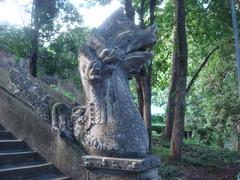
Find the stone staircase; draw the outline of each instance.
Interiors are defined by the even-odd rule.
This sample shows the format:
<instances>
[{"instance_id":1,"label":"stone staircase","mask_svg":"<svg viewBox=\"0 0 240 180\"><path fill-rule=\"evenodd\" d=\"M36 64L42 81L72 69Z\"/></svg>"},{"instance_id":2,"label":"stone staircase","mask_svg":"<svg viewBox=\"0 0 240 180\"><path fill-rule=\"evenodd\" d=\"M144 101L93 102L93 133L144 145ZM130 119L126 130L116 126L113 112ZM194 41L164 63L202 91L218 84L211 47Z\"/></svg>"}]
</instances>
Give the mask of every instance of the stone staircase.
<instances>
[{"instance_id":1,"label":"stone staircase","mask_svg":"<svg viewBox=\"0 0 240 180\"><path fill-rule=\"evenodd\" d=\"M0 125L0 180L69 180L70 178L64 175L55 168L52 163L47 162L36 152L32 150L21 140L16 139L10 132L5 129Z\"/></svg>"}]
</instances>

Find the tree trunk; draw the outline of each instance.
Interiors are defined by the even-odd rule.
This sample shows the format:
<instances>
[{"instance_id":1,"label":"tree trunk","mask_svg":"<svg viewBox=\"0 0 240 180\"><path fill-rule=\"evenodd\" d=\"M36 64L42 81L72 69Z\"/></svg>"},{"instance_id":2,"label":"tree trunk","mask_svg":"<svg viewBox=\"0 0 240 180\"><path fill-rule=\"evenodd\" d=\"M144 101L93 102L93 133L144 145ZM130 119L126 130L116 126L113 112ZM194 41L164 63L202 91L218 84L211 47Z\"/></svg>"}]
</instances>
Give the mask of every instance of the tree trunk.
<instances>
[{"instance_id":1,"label":"tree trunk","mask_svg":"<svg viewBox=\"0 0 240 180\"><path fill-rule=\"evenodd\" d=\"M149 138L149 152L151 152L152 131L151 116L151 77L152 79L151 72L151 62L150 65L146 67L144 65L142 68L140 72L137 76L136 81L137 79L137 87L140 87L140 89L137 89L139 109L144 121L145 126L147 130ZM145 0L142 0L141 2L140 17L140 25L143 30L145 27L144 21L145 5ZM153 17L150 17L150 21L153 21L151 22L153 25L154 15L154 9L152 9L156 5L154 4L153 3L154 6L149 6L152 7L150 8L150 12Z\"/></svg>"},{"instance_id":2,"label":"tree trunk","mask_svg":"<svg viewBox=\"0 0 240 180\"><path fill-rule=\"evenodd\" d=\"M173 44L172 63L172 68L170 84L169 92L168 97L167 109L166 116L165 135L165 139L168 141L170 141L172 136L172 132L174 119L175 105L176 93L178 77L179 62L177 59L177 55L178 51L177 47L178 41L177 32L176 15L176 11L174 15L173 36Z\"/></svg>"},{"instance_id":3,"label":"tree trunk","mask_svg":"<svg viewBox=\"0 0 240 180\"><path fill-rule=\"evenodd\" d=\"M176 27L173 28L175 28L174 32L173 43L174 41L174 47L172 59L172 69L170 86L168 98L167 110L166 117L165 135L166 140L170 141L172 136L172 132L174 119L175 103L176 96L176 92L178 77L177 79L178 73L178 66L177 55L177 51L176 47L178 47L175 45L177 42L176 35Z\"/></svg>"},{"instance_id":4,"label":"tree trunk","mask_svg":"<svg viewBox=\"0 0 240 180\"><path fill-rule=\"evenodd\" d=\"M236 2L235 0L231 0L231 9L232 21L234 37L234 42L236 58L237 70L238 84L238 88L239 98L240 96L240 53L239 40L238 25L236 9Z\"/></svg>"},{"instance_id":5,"label":"tree trunk","mask_svg":"<svg viewBox=\"0 0 240 180\"><path fill-rule=\"evenodd\" d=\"M145 26L144 24L144 20L145 6L145 0L141 0L140 12L139 17L140 15L140 26L143 30Z\"/></svg>"},{"instance_id":6,"label":"tree trunk","mask_svg":"<svg viewBox=\"0 0 240 180\"><path fill-rule=\"evenodd\" d=\"M144 74L145 80L141 82L144 83L145 83L143 88L142 86L143 96L143 105L144 103L143 112L143 116L146 128L147 128L147 130L149 138L149 152L151 152L152 146L151 148L152 140L152 125L151 110L151 106L152 88L152 59L151 61L147 66L147 72L145 76ZM155 15L154 14L155 7L156 3L156 0L150 0L150 10L149 8L150 14L150 26L154 24ZM142 69L146 71L144 67Z\"/></svg>"},{"instance_id":7,"label":"tree trunk","mask_svg":"<svg viewBox=\"0 0 240 180\"><path fill-rule=\"evenodd\" d=\"M240 152L240 124L236 123L236 130L237 136L237 140L235 148L236 151Z\"/></svg>"},{"instance_id":8,"label":"tree trunk","mask_svg":"<svg viewBox=\"0 0 240 180\"><path fill-rule=\"evenodd\" d=\"M155 14L154 13L156 5L156 0L150 0L150 25L153 25L155 20Z\"/></svg>"},{"instance_id":9,"label":"tree trunk","mask_svg":"<svg viewBox=\"0 0 240 180\"><path fill-rule=\"evenodd\" d=\"M30 74L35 77L37 76L37 67L38 53L39 29L39 11L40 1L38 0L34 0L33 3L33 10L32 14L33 24L33 29L32 46L32 53L30 61Z\"/></svg>"},{"instance_id":10,"label":"tree trunk","mask_svg":"<svg viewBox=\"0 0 240 180\"><path fill-rule=\"evenodd\" d=\"M138 104L138 108L140 113L142 117L144 117L144 113L143 111L144 107L143 109L144 105L143 93L142 84L142 77L140 76L142 69L141 69L140 73L136 75L136 88L137 92ZM141 73L144 74L144 72Z\"/></svg>"},{"instance_id":11,"label":"tree trunk","mask_svg":"<svg viewBox=\"0 0 240 180\"><path fill-rule=\"evenodd\" d=\"M142 88L146 87L143 85L146 84L144 81L145 78L142 76L146 76L146 71L144 66L140 71L140 73L136 75L136 85L138 101L138 106L141 116L142 114L143 120L144 118L144 92L146 92L147 91ZM141 0L140 15L139 13L140 17L140 26L143 30L144 28L144 8L145 0Z\"/></svg>"},{"instance_id":12,"label":"tree trunk","mask_svg":"<svg viewBox=\"0 0 240 180\"><path fill-rule=\"evenodd\" d=\"M125 0L124 3L126 14L129 19L133 21L131 22L135 22L135 11L132 5L132 0Z\"/></svg>"},{"instance_id":13,"label":"tree trunk","mask_svg":"<svg viewBox=\"0 0 240 180\"><path fill-rule=\"evenodd\" d=\"M236 150L238 152L240 152L240 134L238 134L237 139L238 143L237 141Z\"/></svg>"},{"instance_id":14,"label":"tree trunk","mask_svg":"<svg viewBox=\"0 0 240 180\"><path fill-rule=\"evenodd\" d=\"M152 134L151 129L151 94L149 94L150 90L149 86L150 82L147 79L147 74L146 69L144 66L140 71L138 75L136 77L137 88L138 100L139 110L143 118L145 126L147 130L149 138L149 152L151 152L151 138Z\"/></svg>"},{"instance_id":15,"label":"tree trunk","mask_svg":"<svg viewBox=\"0 0 240 180\"><path fill-rule=\"evenodd\" d=\"M187 61L188 57L187 42L186 38L185 17L185 13L184 0L174 0L175 10L176 14L175 18L176 18L175 24L176 22L176 34L175 32L176 40L174 46L176 46L175 50L177 50L176 54L177 60L179 63L177 74L178 74L178 79L177 84L175 106L174 119L172 136L171 141L171 148L170 146L171 154L171 158L177 160L181 160L182 156L182 152L183 136L184 129L185 109L186 105L185 104L186 91L187 71Z\"/></svg>"},{"instance_id":16,"label":"tree trunk","mask_svg":"<svg viewBox=\"0 0 240 180\"><path fill-rule=\"evenodd\" d=\"M151 114L151 81L147 78L149 78L148 72L146 72L146 68L144 66L139 73L141 88L143 100L143 106L142 108L144 123L148 133L149 139L149 152L151 152L151 147L152 135L152 131Z\"/></svg>"}]
</instances>

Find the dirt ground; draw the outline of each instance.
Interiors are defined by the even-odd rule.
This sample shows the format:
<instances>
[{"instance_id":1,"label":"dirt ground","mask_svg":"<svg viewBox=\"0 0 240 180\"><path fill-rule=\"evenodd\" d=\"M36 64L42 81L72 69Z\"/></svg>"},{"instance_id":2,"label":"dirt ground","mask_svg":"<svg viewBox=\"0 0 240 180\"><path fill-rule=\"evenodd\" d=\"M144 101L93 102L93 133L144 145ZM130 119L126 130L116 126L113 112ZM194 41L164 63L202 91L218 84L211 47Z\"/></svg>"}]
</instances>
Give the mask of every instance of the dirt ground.
<instances>
[{"instance_id":1,"label":"dirt ground","mask_svg":"<svg viewBox=\"0 0 240 180\"><path fill-rule=\"evenodd\" d=\"M181 177L177 179L187 180L240 180L240 175L239 175L239 179L237 179L237 176L240 172L240 165L233 167L229 167L225 169L219 169L204 167L185 166L179 167L179 171L184 174L182 177Z\"/></svg>"}]
</instances>

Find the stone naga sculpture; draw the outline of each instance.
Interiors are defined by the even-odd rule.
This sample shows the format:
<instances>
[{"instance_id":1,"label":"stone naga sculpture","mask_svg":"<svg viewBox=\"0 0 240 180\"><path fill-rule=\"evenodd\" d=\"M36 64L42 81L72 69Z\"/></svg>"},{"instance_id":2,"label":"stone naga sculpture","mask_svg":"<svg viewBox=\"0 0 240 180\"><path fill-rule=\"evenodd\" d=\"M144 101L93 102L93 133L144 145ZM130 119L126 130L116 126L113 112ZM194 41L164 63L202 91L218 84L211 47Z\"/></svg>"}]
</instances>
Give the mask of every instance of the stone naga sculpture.
<instances>
[{"instance_id":1,"label":"stone naga sculpture","mask_svg":"<svg viewBox=\"0 0 240 180\"><path fill-rule=\"evenodd\" d=\"M73 115L76 119L76 124L75 129L78 129L75 134L82 144L86 152L93 155L98 155L122 157L141 157L147 154L149 145L147 132L144 126L143 120L133 100L129 87L128 79L134 74L138 73L143 65L151 59L152 55L151 51L145 51L148 47L153 45L156 41L155 26L142 30L129 20L125 14L122 7L115 12L97 29L93 30L88 43L80 50L78 61L79 61L79 69L83 86L86 96L86 109L79 108ZM81 115L77 116L75 115L80 112Z\"/></svg>"}]
</instances>

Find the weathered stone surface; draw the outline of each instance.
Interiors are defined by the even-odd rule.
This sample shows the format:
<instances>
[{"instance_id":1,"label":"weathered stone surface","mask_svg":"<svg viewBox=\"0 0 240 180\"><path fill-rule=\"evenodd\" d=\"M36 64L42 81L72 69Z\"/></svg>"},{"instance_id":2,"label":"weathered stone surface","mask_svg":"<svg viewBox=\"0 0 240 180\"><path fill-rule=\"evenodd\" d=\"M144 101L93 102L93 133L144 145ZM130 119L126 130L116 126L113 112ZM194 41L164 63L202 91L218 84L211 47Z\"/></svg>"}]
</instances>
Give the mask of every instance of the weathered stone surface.
<instances>
[{"instance_id":1,"label":"weathered stone surface","mask_svg":"<svg viewBox=\"0 0 240 180\"><path fill-rule=\"evenodd\" d=\"M140 159L120 158L108 157L96 156L87 155L82 157L81 165L87 168L96 168L108 170L128 171L135 172L140 172L148 170L159 166L160 164L160 160L158 157L154 156L150 156L150 155Z\"/></svg>"},{"instance_id":2,"label":"weathered stone surface","mask_svg":"<svg viewBox=\"0 0 240 180\"><path fill-rule=\"evenodd\" d=\"M11 68L9 71L9 75L11 82L12 88L10 89L16 96L20 97L31 106L34 108L37 113L45 119L49 119L49 108L50 110L49 103L49 96L50 96L47 92L40 84L33 80L31 76L20 69Z\"/></svg>"},{"instance_id":3,"label":"weathered stone surface","mask_svg":"<svg viewBox=\"0 0 240 180\"><path fill-rule=\"evenodd\" d=\"M105 171L94 170L88 171L87 178L88 176L87 180L161 180L161 178L158 174L158 168L152 168L154 169L147 170L142 172L134 173L127 171L129 172L120 171L122 172L114 171L111 172L107 171L103 172Z\"/></svg>"},{"instance_id":4,"label":"weathered stone surface","mask_svg":"<svg viewBox=\"0 0 240 180\"><path fill-rule=\"evenodd\" d=\"M22 102L32 110L42 117L42 119L50 123L51 111L53 104L57 102L63 102L67 104L71 104L71 101L65 97L61 96L59 93L55 92L49 87L44 83L37 79L31 76L28 72L28 59L23 59L18 63L16 63L13 55L0 51L0 85L13 96Z\"/></svg>"},{"instance_id":5,"label":"weathered stone surface","mask_svg":"<svg viewBox=\"0 0 240 180\"><path fill-rule=\"evenodd\" d=\"M160 164L160 160L158 157L154 156L147 156L144 158L139 159L119 158L110 157L94 156L89 155L87 156L83 156L82 159L81 164L89 170L88 173L88 179L97 180L159 180L161 179L159 175L158 174L158 167Z\"/></svg>"},{"instance_id":6,"label":"weathered stone surface","mask_svg":"<svg viewBox=\"0 0 240 180\"><path fill-rule=\"evenodd\" d=\"M79 69L83 86L86 96L86 112L77 120L76 125L80 129L78 134L74 133L76 137L88 154L105 156L126 157L142 157L147 154L149 145L147 132L144 126L142 118L134 102L129 89L128 78L140 70L144 63L148 62L152 55L150 51L145 51L146 48L155 43L156 39L154 26L146 30L142 30L133 24L124 13L121 7L109 17L98 29L94 29L87 44L80 50L79 59Z\"/></svg>"}]
</instances>

